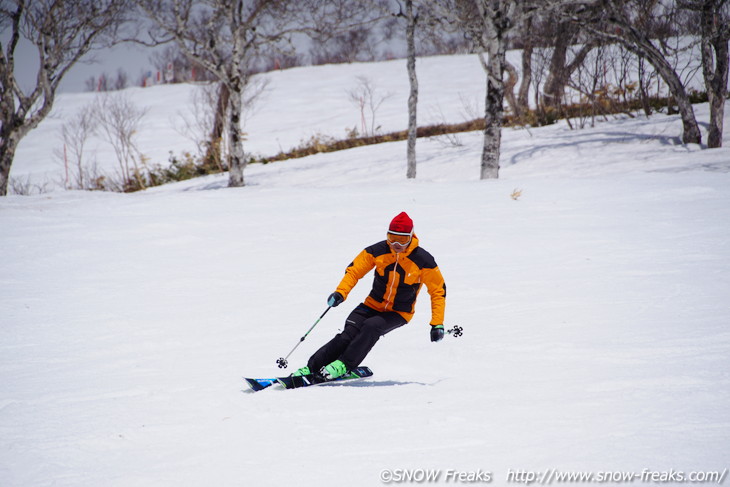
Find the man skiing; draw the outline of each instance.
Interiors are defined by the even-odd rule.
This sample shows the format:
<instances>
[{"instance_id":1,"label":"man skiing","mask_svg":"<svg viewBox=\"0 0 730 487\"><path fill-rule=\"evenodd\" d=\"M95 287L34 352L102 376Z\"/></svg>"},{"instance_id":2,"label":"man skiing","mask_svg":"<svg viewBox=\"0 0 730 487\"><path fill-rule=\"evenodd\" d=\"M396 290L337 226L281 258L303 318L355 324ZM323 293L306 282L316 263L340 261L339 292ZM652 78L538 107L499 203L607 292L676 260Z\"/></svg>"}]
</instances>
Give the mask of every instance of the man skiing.
<instances>
[{"instance_id":1,"label":"man skiing","mask_svg":"<svg viewBox=\"0 0 730 487\"><path fill-rule=\"evenodd\" d=\"M360 365L380 337L409 322L414 314L417 296L422 285L426 285L431 301L430 340L438 343L444 336L444 318L446 289L443 277L432 255L419 245L419 240L413 232L413 221L405 212L401 212L390 222L386 239L368 247L361 251L347 268L343 279L327 300L328 306L335 307L344 301L357 282L375 268L373 286L369 296L350 313L346 320L344 329L311 356L307 365L296 371L293 376L313 374L318 381L333 380Z\"/></svg>"}]
</instances>

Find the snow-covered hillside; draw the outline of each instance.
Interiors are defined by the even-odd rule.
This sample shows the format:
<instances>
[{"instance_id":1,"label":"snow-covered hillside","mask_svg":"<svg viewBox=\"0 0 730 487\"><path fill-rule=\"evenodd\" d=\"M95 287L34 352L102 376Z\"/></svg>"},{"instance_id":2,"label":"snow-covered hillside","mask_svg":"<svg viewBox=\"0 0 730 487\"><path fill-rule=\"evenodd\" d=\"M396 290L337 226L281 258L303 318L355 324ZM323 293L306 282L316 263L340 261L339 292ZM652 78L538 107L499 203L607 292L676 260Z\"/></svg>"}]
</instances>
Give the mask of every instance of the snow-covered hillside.
<instances>
[{"instance_id":1,"label":"snow-covered hillside","mask_svg":"<svg viewBox=\"0 0 730 487\"><path fill-rule=\"evenodd\" d=\"M247 138L244 147L249 154L268 156L289 150L313 138L343 138L354 129L363 134L377 127L380 133L405 130L407 126L408 79L404 59L377 63L359 63L290 69L257 75L254 86L266 86L247 114L242 126ZM178 157L185 151L196 152L195 142L205 139L209 133L201 131L196 120L206 116L198 102L210 88L203 85L162 85L149 88L135 88L107 94L112 97L124 97L137 109L146 111L133 138L134 143L150 164L167 166L171 154ZM418 123L422 125L463 122L483 116L485 75L475 54L419 58L417 65L419 84ZM21 141L10 176L24 184L48 189L61 186L66 178L63 162L63 142L60 129L83 108L92 105L103 93L65 93L58 96L51 115ZM89 168L96 164L101 172L113 175L119 168L113 147L100 133L90 137L85 148L84 164ZM693 75L685 81L689 89L703 89L699 58L682 61ZM681 133L666 120L657 134L650 129L646 136L657 137L674 144ZM364 82L371 93L362 112L351 96L352 91L360 93ZM508 51L508 57L514 66L520 66L520 51ZM651 92L667 93L662 83L652 84ZM536 131L529 135L551 137L553 132ZM614 140L623 136L619 133L609 136ZM369 100L379 107L371 110ZM70 163L73 169L73 156L69 153ZM635 126L620 127L633 131ZM705 113L699 120L710 119ZM612 83L609 75L605 82Z\"/></svg>"},{"instance_id":2,"label":"snow-covered hillside","mask_svg":"<svg viewBox=\"0 0 730 487\"><path fill-rule=\"evenodd\" d=\"M418 179L405 180L405 143L393 143L246 168L248 187L227 190L225 174L129 194L59 191L33 196L11 196L0 200L0 486L376 486L423 469L441 474L435 484L477 483L489 477L492 485L513 484L569 472L638 474L653 473L728 472L730 454L730 306L730 150L681 145L679 117L661 115L603 121L594 128L573 132L564 124L532 130L505 130L500 180L478 181L481 135L461 134L458 145L441 140L418 140ZM463 337L428 342L429 298L424 290L413 322L382 339L366 360L376 376L358 383L298 390L245 393L241 377L277 374L276 359L286 354L319 316L348 263L365 246L382 239L390 219L403 209L412 216L421 244L435 256L448 285L446 324L464 326ZM345 67L300 68L302 79L322 81L322 85L287 84L258 111L259 122L248 126L250 150L266 153L295 144L309 131L336 134L359 121L345 94L360 69L379 81L395 62ZM191 87L177 86L130 92L150 108L143 146L150 156L185 149L186 140L170 129L169 118L185 108ZM482 83L481 69L466 56L423 61L423 68L448 73L441 88L423 83L424 117L442 110L451 122L462 110L460 87ZM52 126L87 102L90 94L60 95L56 115L24 141L11 177L59 171L49 157L56 143ZM290 371L341 328L348 313L370 291L367 277L344 304L328 313L290 359ZM300 100L316 92L323 103L316 123L304 115ZM404 113L384 110L377 115L385 130L403 128ZM706 106L696 106L700 122L709 118ZM100 164L109 162L99 149Z\"/></svg>"}]
</instances>

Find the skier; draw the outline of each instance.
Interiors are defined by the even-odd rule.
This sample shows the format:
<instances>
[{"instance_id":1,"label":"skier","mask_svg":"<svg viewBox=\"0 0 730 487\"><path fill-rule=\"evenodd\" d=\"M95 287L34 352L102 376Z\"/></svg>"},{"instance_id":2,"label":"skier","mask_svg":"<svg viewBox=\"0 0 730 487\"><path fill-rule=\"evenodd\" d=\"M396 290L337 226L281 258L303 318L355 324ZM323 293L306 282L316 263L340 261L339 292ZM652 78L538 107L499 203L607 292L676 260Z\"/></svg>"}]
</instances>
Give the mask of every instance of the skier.
<instances>
[{"instance_id":1,"label":"skier","mask_svg":"<svg viewBox=\"0 0 730 487\"><path fill-rule=\"evenodd\" d=\"M385 239L364 249L347 268L344 277L334 292L328 297L327 304L334 308L343 302L359 280L375 268L373 287L368 297L354 309L346 319L344 329L311 356L307 365L294 372L294 376L313 374L318 381L333 380L360 365L380 337L409 322L414 315L416 299L422 284L426 285L431 301L430 340L438 343L444 336L444 319L446 288L442 275L432 255L420 246L418 238L413 232L413 221L404 211L391 220Z\"/></svg>"}]
</instances>

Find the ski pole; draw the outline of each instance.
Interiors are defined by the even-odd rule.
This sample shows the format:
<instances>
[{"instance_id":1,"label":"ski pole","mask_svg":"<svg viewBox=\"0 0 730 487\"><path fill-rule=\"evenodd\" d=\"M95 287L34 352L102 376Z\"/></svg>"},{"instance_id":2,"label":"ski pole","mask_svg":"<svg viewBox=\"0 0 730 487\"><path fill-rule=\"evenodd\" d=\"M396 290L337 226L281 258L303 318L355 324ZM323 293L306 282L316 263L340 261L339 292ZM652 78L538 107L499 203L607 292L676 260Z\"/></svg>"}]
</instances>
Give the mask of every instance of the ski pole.
<instances>
[{"instance_id":1,"label":"ski pole","mask_svg":"<svg viewBox=\"0 0 730 487\"><path fill-rule=\"evenodd\" d=\"M328 306L324 312L320 316L309 329L300 339L299 341L289 353L285 357L279 358L276 362L279 368L286 368L288 365L288 361L287 361L290 356L296 349L306 338L319 322L332 307L333 306Z\"/></svg>"}]
</instances>

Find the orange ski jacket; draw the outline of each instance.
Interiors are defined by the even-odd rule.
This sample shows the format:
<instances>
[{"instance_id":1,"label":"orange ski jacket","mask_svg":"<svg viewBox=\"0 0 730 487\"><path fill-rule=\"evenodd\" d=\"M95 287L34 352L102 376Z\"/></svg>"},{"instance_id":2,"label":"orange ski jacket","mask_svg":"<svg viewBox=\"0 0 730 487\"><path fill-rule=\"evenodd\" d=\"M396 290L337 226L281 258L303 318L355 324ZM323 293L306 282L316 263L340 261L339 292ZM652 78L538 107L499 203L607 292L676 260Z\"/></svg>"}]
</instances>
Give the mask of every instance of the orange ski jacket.
<instances>
[{"instance_id":1,"label":"orange ski jacket","mask_svg":"<svg viewBox=\"0 0 730 487\"><path fill-rule=\"evenodd\" d=\"M375 268L372 290L363 303L369 307L381 312L394 311L400 314L407 322L411 320L415 311L416 299L422 285L425 284L431 299L431 325L442 325L444 321L446 289L444 280L435 260L429 252L419 246L418 238L414 235L409 246L404 252L395 253L385 240L370 246L361 251L345 271L345 275L336 289L345 299L360 279Z\"/></svg>"}]
</instances>

